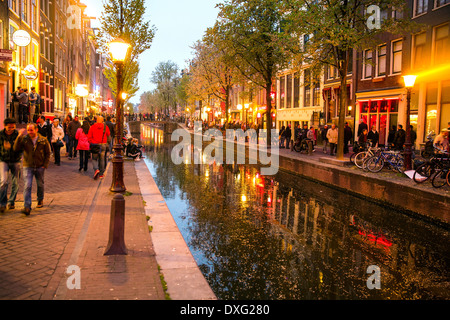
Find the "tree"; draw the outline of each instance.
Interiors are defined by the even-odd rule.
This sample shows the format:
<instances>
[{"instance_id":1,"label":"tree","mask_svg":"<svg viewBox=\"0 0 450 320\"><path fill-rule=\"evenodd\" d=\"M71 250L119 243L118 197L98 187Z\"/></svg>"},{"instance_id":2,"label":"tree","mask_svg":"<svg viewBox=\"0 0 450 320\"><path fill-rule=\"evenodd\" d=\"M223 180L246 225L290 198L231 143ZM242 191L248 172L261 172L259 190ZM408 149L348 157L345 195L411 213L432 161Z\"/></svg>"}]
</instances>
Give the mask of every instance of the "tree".
<instances>
[{"instance_id":1,"label":"tree","mask_svg":"<svg viewBox=\"0 0 450 320\"><path fill-rule=\"evenodd\" d=\"M417 27L407 16L403 0L371 0L370 2L362 0L283 0L285 7L286 37L284 42L295 57L298 64L306 64L314 69L321 69L325 66L335 66L340 78L339 121L338 126L339 134L337 158L343 159L345 113L347 106L347 74L350 53L355 49L360 50L366 49L377 44L377 36L384 33L401 34L410 32ZM299 36L307 35L307 41L299 42ZM392 12L403 13L403 18L399 18ZM380 19L375 15L380 12ZM375 8L374 13L369 9Z\"/></svg>"},{"instance_id":2,"label":"tree","mask_svg":"<svg viewBox=\"0 0 450 320\"><path fill-rule=\"evenodd\" d=\"M244 78L265 90L267 107L266 113L267 131L267 146L271 146L271 136L272 122L271 115L272 103L271 94L273 82L277 72L285 66L289 57L288 53L279 45L281 19L283 15L281 2L277 0L228 0L218 5L220 11L215 27L224 47L229 48L229 56L233 58L228 60Z\"/></svg>"},{"instance_id":3,"label":"tree","mask_svg":"<svg viewBox=\"0 0 450 320\"><path fill-rule=\"evenodd\" d=\"M135 95L138 89L138 82L137 75L139 72L139 57L142 53L150 48L155 34L156 28L150 25L150 22L144 20L145 12L145 0L104 0L103 5L104 9L100 19L100 30L96 36L96 40L100 47L100 51L104 53L109 53L107 44L113 40L119 38L125 41L131 45L129 57L124 65L123 72L124 85L123 90L128 93L128 99ZM105 73L110 82L110 87L115 91L116 78L115 80L116 73L112 71L116 68L112 64L109 69L106 69Z\"/></svg>"},{"instance_id":4,"label":"tree","mask_svg":"<svg viewBox=\"0 0 450 320\"><path fill-rule=\"evenodd\" d=\"M177 96L176 87L178 86L180 78L179 74L179 70L177 64L169 60L165 62L160 62L156 67L152 74L150 79L152 83L156 84L157 88L156 89L160 99L161 106L167 115L169 114L171 108L175 108L177 103Z\"/></svg>"},{"instance_id":5,"label":"tree","mask_svg":"<svg viewBox=\"0 0 450 320\"><path fill-rule=\"evenodd\" d=\"M191 74L193 83L196 83L195 91L204 90L203 95L212 94L225 104L225 116L228 121L229 97L232 88L238 81L238 75L230 62L232 53L226 45L226 41L221 41L221 34L214 28L208 28L202 40L197 42L193 47L194 51L194 57L191 62Z\"/></svg>"}]
</instances>

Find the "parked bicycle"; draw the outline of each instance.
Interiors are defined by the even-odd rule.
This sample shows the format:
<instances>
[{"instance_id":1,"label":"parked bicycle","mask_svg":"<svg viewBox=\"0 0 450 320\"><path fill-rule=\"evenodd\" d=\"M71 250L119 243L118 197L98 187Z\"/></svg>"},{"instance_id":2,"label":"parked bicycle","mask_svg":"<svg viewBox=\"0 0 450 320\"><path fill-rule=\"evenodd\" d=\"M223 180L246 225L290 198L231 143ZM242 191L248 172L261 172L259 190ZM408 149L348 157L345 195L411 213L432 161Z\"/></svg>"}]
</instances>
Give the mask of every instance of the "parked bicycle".
<instances>
[{"instance_id":1,"label":"parked bicycle","mask_svg":"<svg viewBox=\"0 0 450 320\"><path fill-rule=\"evenodd\" d=\"M358 168L363 169L365 169L363 165L365 160L377 154L377 152L381 150L381 148L372 146L372 145L369 141L364 151L357 153L353 160L353 162Z\"/></svg>"},{"instance_id":2,"label":"parked bicycle","mask_svg":"<svg viewBox=\"0 0 450 320\"><path fill-rule=\"evenodd\" d=\"M434 151L431 153L432 155L430 159L424 163L417 167L413 175L413 180L417 183L422 183L434 177L437 171L440 171L446 167L450 161L450 156L448 153L442 152L438 149L434 147ZM438 180L436 180L436 185L438 184Z\"/></svg>"},{"instance_id":3,"label":"parked bicycle","mask_svg":"<svg viewBox=\"0 0 450 320\"><path fill-rule=\"evenodd\" d=\"M393 170L402 173L404 172L404 159L402 154L398 151L391 151L381 150L378 154L368 158L364 161L363 166L367 168L371 172L380 172L384 167L388 167Z\"/></svg>"}]
</instances>

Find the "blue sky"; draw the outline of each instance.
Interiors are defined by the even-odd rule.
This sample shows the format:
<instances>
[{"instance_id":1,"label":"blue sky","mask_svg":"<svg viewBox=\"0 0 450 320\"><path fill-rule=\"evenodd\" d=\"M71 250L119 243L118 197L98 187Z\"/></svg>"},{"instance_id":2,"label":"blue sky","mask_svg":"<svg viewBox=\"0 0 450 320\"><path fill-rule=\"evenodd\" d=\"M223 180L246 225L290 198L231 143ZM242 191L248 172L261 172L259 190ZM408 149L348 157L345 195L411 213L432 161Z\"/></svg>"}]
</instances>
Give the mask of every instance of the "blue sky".
<instances>
[{"instance_id":1,"label":"blue sky","mask_svg":"<svg viewBox=\"0 0 450 320\"><path fill-rule=\"evenodd\" d=\"M186 61L192 57L192 49L190 48L196 41L201 39L206 29L214 25L217 16L218 10L215 6L220 0L146 0L146 15L145 20L150 20L151 24L155 26L157 30L151 48L142 54L140 58L139 91L136 96L131 99L131 103L138 103L141 94L154 88L154 86L149 79L153 70L159 62L171 60L177 64L181 70L186 66ZM102 10L102 0L85 0L84 2L88 7L86 13L91 16L100 17Z\"/></svg>"}]
</instances>

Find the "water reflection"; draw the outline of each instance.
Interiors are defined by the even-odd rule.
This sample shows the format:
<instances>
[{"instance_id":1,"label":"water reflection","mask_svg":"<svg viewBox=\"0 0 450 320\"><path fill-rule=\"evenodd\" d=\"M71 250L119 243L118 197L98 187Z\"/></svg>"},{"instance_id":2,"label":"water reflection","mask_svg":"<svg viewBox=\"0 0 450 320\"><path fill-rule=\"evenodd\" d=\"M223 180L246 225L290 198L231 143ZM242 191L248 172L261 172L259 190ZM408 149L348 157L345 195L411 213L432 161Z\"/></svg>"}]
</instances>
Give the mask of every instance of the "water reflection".
<instances>
[{"instance_id":1,"label":"water reflection","mask_svg":"<svg viewBox=\"0 0 450 320\"><path fill-rule=\"evenodd\" d=\"M282 171L275 176L261 176L258 166L242 165L200 165L188 164L174 165L169 154L173 144L160 130L143 126L140 142L146 145L146 162L177 224L203 273L219 299L448 299L449 271L448 232L436 226L430 225L394 210ZM372 275L366 273L369 265L377 265L381 271L381 290L369 290L366 281ZM191 149L193 153L202 151Z\"/></svg>"}]
</instances>

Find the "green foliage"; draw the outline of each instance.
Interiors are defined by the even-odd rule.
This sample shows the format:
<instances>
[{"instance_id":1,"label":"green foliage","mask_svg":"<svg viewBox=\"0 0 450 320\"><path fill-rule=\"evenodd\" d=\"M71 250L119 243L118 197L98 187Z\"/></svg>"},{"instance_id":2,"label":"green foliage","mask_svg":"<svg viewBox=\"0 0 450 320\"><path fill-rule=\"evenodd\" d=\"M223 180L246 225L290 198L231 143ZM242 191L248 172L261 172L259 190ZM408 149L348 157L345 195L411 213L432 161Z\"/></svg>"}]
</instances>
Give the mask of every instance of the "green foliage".
<instances>
[{"instance_id":1,"label":"green foliage","mask_svg":"<svg viewBox=\"0 0 450 320\"><path fill-rule=\"evenodd\" d=\"M145 51L150 49L156 29L155 27L150 25L150 22L144 20L145 12L145 0L105 0L103 3L103 12L100 20L101 24L99 32L96 36L96 40L99 45L102 52L108 53L107 44L113 40L119 38L125 41L131 45L129 53L129 57L124 65L123 74L124 83L123 90L128 93L128 99L135 95L138 90L139 56ZM116 88L116 73L112 64L105 70L105 74L110 82L110 86L115 94Z\"/></svg>"}]
</instances>

